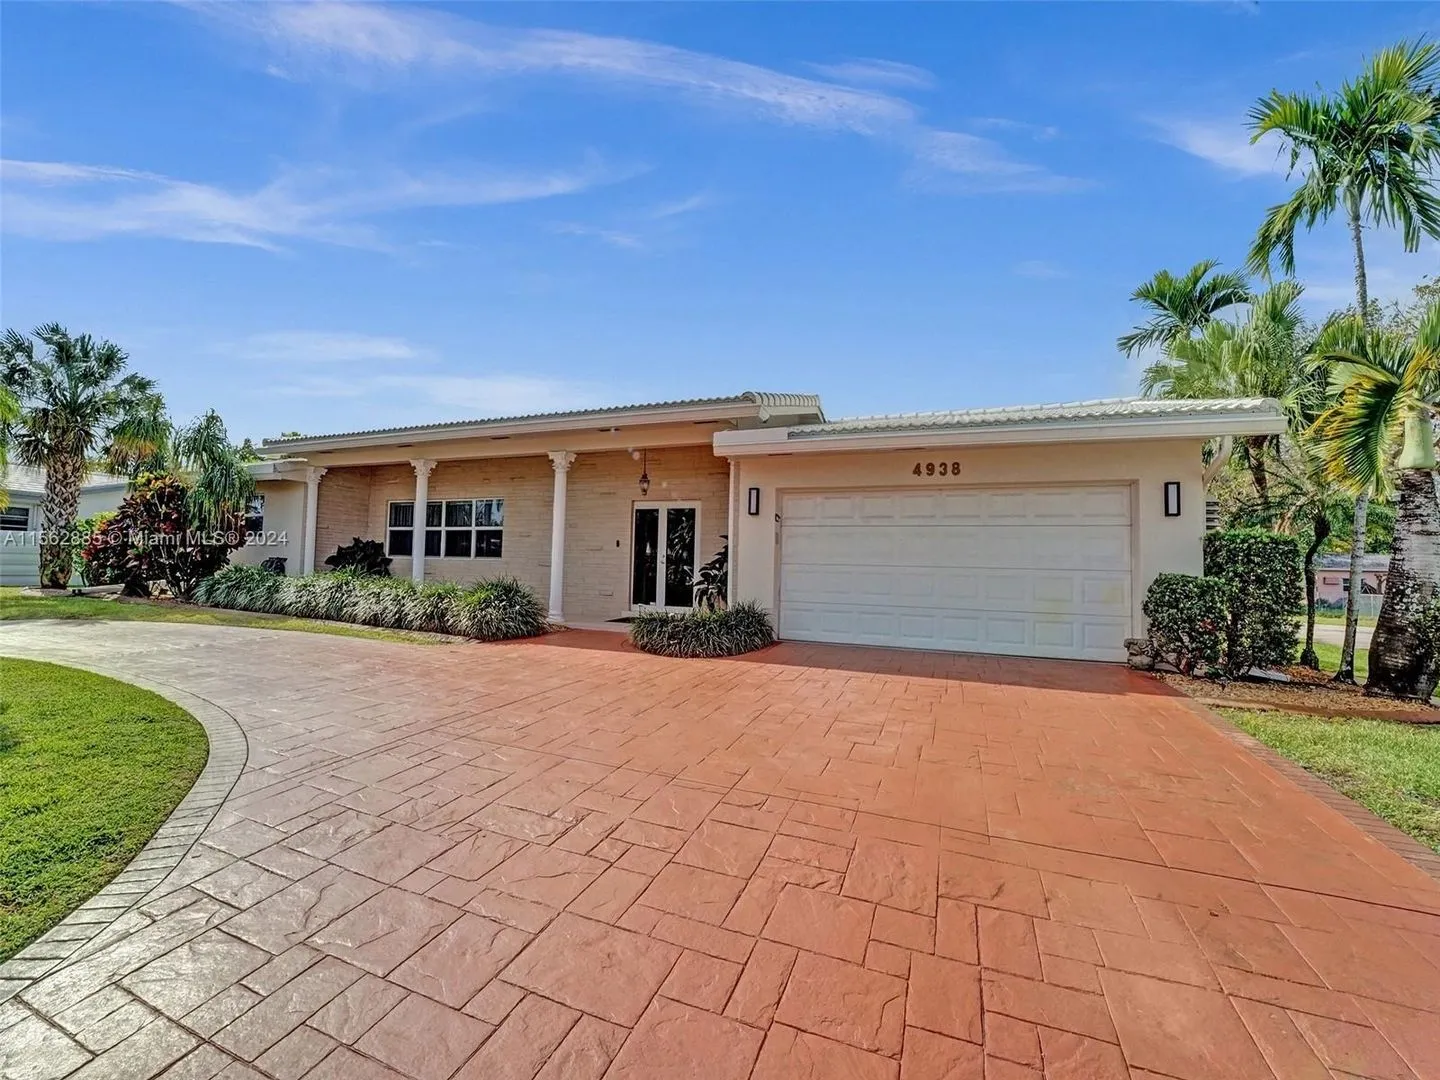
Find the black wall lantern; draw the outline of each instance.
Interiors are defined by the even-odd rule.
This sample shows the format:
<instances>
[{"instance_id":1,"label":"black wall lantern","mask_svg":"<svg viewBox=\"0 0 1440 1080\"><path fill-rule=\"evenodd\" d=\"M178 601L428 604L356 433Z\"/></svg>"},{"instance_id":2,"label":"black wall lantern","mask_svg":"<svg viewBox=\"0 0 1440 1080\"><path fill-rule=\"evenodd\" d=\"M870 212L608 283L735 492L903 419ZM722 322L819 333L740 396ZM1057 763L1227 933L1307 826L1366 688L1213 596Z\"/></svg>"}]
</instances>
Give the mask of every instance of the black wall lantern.
<instances>
[{"instance_id":1,"label":"black wall lantern","mask_svg":"<svg viewBox=\"0 0 1440 1080\"><path fill-rule=\"evenodd\" d=\"M1177 517L1181 515L1181 483L1176 481L1164 482L1164 515L1168 517Z\"/></svg>"},{"instance_id":2,"label":"black wall lantern","mask_svg":"<svg viewBox=\"0 0 1440 1080\"><path fill-rule=\"evenodd\" d=\"M650 479L648 475L648 455L646 451L642 451L642 473L639 479L639 491L642 496L647 496L650 488Z\"/></svg>"},{"instance_id":3,"label":"black wall lantern","mask_svg":"<svg viewBox=\"0 0 1440 1080\"><path fill-rule=\"evenodd\" d=\"M749 487L747 494L747 513L751 516L758 516L760 512L760 489L757 487Z\"/></svg>"}]
</instances>

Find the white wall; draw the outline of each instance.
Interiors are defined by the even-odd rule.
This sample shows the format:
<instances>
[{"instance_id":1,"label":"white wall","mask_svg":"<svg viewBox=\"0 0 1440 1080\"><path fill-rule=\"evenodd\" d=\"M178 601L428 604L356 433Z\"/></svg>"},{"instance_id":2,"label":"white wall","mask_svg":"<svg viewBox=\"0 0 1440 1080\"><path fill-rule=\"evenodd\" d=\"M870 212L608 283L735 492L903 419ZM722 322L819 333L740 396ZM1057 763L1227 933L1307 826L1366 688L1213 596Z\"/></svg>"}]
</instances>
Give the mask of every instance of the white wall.
<instances>
[{"instance_id":1,"label":"white wall","mask_svg":"<svg viewBox=\"0 0 1440 1080\"><path fill-rule=\"evenodd\" d=\"M36 497L13 494L9 497L11 508L27 507L29 511L29 530L24 532L14 531L0 531L0 586L33 586L38 584L38 532L40 525L40 499Z\"/></svg>"},{"instance_id":2,"label":"white wall","mask_svg":"<svg viewBox=\"0 0 1440 1080\"><path fill-rule=\"evenodd\" d=\"M281 479L263 480L257 480L256 491L265 496L263 531L265 543L248 544L231 554L231 564L258 565L268 558L275 557L286 558L286 575L297 576L303 572L302 561L306 486L303 482Z\"/></svg>"},{"instance_id":3,"label":"white wall","mask_svg":"<svg viewBox=\"0 0 1440 1080\"><path fill-rule=\"evenodd\" d=\"M1202 482L1201 439L1137 440L1126 443L1079 443L1012 447L793 454L738 458L737 498L740 504L738 542L732 550L733 599L755 601L777 615L778 512L784 492L833 488L922 488L1083 483L1129 483L1134 494L1132 548L1135 572L1132 599L1132 633L1144 625L1140 607L1149 584L1159 572L1201 573L1205 499ZM960 479L913 476L915 464L938 460L961 463ZM1163 514L1163 483L1178 480L1182 486L1182 515L1171 519ZM761 488L760 515L746 513L747 489Z\"/></svg>"}]
</instances>

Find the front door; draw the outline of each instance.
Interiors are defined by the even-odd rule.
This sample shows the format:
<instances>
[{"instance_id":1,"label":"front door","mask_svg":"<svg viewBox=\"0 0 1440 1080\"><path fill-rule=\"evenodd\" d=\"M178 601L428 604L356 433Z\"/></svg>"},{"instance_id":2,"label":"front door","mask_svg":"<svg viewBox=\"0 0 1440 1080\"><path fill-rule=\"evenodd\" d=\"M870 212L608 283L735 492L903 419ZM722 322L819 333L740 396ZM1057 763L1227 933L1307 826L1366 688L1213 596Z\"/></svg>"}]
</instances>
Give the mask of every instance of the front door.
<instances>
[{"instance_id":1,"label":"front door","mask_svg":"<svg viewBox=\"0 0 1440 1080\"><path fill-rule=\"evenodd\" d=\"M637 609L686 611L692 609L695 572L699 508L693 504L637 504L634 509L632 552L632 606Z\"/></svg>"}]
</instances>

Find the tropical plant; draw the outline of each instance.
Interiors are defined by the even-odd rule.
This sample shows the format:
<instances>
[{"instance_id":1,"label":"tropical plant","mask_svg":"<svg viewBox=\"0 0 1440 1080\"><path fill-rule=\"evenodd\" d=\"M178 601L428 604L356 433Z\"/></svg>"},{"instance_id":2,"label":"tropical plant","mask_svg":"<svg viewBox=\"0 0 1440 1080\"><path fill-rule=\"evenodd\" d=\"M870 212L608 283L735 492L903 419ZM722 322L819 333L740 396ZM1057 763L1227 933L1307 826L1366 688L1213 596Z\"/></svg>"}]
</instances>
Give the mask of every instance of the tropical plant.
<instances>
[{"instance_id":1,"label":"tropical plant","mask_svg":"<svg viewBox=\"0 0 1440 1080\"><path fill-rule=\"evenodd\" d=\"M1308 230L1343 209L1353 244L1357 313L1363 328L1369 329L1371 311L1363 237L1365 226L1399 227L1406 250L1417 251L1422 234L1440 238L1440 200L1435 195L1433 169L1440 152L1440 48L1429 42L1403 42L1372 56L1359 76L1332 94L1288 94L1275 90L1255 104L1250 113L1252 143L1274 132L1288 152L1290 172L1302 171L1302 182L1287 200L1269 209L1252 245L1248 261L1252 270L1265 273L1276 260L1287 275L1295 273L1295 233L1302 226ZM1371 489L1357 491L1351 554L1351 580L1360 581L1365 544L1365 523ZM1346 634L1337 680L1354 682L1355 635L1359 617L1355 589L1347 602Z\"/></svg>"},{"instance_id":2,"label":"tropical plant","mask_svg":"<svg viewBox=\"0 0 1440 1080\"><path fill-rule=\"evenodd\" d=\"M1183 674L1192 675L1202 668L1216 668L1222 660L1228 616L1228 587L1224 581L1214 578L1175 573L1160 573L1147 590L1142 609L1147 621L1151 654L1170 663Z\"/></svg>"},{"instance_id":3,"label":"tropical plant","mask_svg":"<svg viewBox=\"0 0 1440 1080\"><path fill-rule=\"evenodd\" d=\"M1116 340L1119 348L1127 357L1149 348L1168 349L1176 343L1192 337L1226 309L1250 302L1251 296L1247 280L1243 274L1231 272L1217 273L1218 260L1205 260L1196 264L1186 273L1177 277L1167 270L1161 270L1134 291L1130 299L1145 306L1151 317Z\"/></svg>"},{"instance_id":4,"label":"tropical plant","mask_svg":"<svg viewBox=\"0 0 1440 1080\"><path fill-rule=\"evenodd\" d=\"M1204 541L1204 575L1222 580L1226 584L1227 621L1222 669L1232 678L1244 674L1254 667L1273 667L1291 664L1296 649L1297 629L1293 617L1301 603L1301 564L1298 542L1293 537L1260 529L1239 529L1206 533Z\"/></svg>"},{"instance_id":5,"label":"tropical plant","mask_svg":"<svg viewBox=\"0 0 1440 1080\"><path fill-rule=\"evenodd\" d=\"M1179 398L1269 397L1279 399L1293 418L1311 410L1319 389L1306 364L1312 335L1299 306L1303 287L1293 280L1282 280L1255 298L1243 320L1211 320L1198 337L1184 337L1171 342L1166 354L1147 366L1141 378L1141 391L1147 396ZM1242 452L1262 507L1270 503L1267 458L1279 449L1278 436L1247 436L1241 442Z\"/></svg>"},{"instance_id":6,"label":"tropical plant","mask_svg":"<svg viewBox=\"0 0 1440 1080\"><path fill-rule=\"evenodd\" d=\"M7 473L11 427L19 417L19 404L13 392L6 386L0 384L0 510L8 508L8 488L3 481Z\"/></svg>"},{"instance_id":7,"label":"tropical plant","mask_svg":"<svg viewBox=\"0 0 1440 1080\"><path fill-rule=\"evenodd\" d=\"M767 612L753 602L745 601L721 610L699 609L685 613L645 612L636 616L630 623L630 640L642 651L668 656L693 658L734 656L762 648L773 643L775 635L773 625Z\"/></svg>"},{"instance_id":8,"label":"tropical plant","mask_svg":"<svg viewBox=\"0 0 1440 1080\"><path fill-rule=\"evenodd\" d=\"M1328 371L1335 391L1334 403L1316 420L1313 429L1330 478L1359 491L1395 491L1396 525L1386 589L1371 646L1367 690L1391 695L1427 699L1434 688L1434 672L1426 660L1420 628L1421 617L1440 593L1440 504L1436 503L1434 414L1440 407L1440 300L1431 304L1413 338L1395 330L1366 330L1359 317L1337 321L1328 328L1317 351L1317 363Z\"/></svg>"},{"instance_id":9,"label":"tropical plant","mask_svg":"<svg viewBox=\"0 0 1440 1080\"><path fill-rule=\"evenodd\" d=\"M728 588L728 537L727 542L713 558L699 568L695 576L693 597L695 606L710 610L716 610L725 606Z\"/></svg>"},{"instance_id":10,"label":"tropical plant","mask_svg":"<svg viewBox=\"0 0 1440 1080\"><path fill-rule=\"evenodd\" d=\"M38 327L30 337L8 329L0 340L0 382L10 390L18 404L18 412L6 426L13 452L22 464L45 470L46 488L39 556L41 584L63 589L71 574L71 554L65 538L75 520L80 490L92 460L102 456L113 468L124 468L149 455L163 442L167 428L162 399L151 380L127 370L128 356L117 345L85 335L74 337L54 323Z\"/></svg>"},{"instance_id":11,"label":"tropical plant","mask_svg":"<svg viewBox=\"0 0 1440 1080\"><path fill-rule=\"evenodd\" d=\"M352 571L358 574L381 577L389 577L392 560L384 554L384 546L380 541L370 540L354 537L350 544L338 546L336 552L325 559L323 564L337 571Z\"/></svg>"}]
</instances>

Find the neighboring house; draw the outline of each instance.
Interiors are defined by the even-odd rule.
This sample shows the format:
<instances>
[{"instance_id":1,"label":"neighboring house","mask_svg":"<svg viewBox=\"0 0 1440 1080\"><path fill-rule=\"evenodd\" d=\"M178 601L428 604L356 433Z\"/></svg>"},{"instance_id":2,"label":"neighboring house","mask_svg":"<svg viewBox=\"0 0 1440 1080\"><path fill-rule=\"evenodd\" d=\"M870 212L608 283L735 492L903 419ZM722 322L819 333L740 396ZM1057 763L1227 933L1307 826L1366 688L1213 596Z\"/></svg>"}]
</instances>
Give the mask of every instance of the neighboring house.
<instances>
[{"instance_id":1,"label":"neighboring house","mask_svg":"<svg viewBox=\"0 0 1440 1080\"><path fill-rule=\"evenodd\" d=\"M0 511L0 586L33 586L39 584L39 543L44 497L45 475L43 470L10 464L3 477L9 507ZM77 513L80 519L105 511L116 509L124 498L127 483L126 478L97 473L89 476L81 490Z\"/></svg>"},{"instance_id":2,"label":"neighboring house","mask_svg":"<svg viewBox=\"0 0 1440 1080\"><path fill-rule=\"evenodd\" d=\"M306 573L354 536L384 541L397 576L461 583L508 573L522 579L546 599L552 619L578 625L614 622L642 610L690 608L694 572L730 539L730 599L756 601L774 613L782 639L1123 661L1125 639L1140 630L1144 590L1159 571L1201 572L1205 516L1201 448L1210 437L1279 434L1285 421L1275 402L1261 399L1193 401L1123 399L1021 408L944 412L828 422L816 396L748 392L736 396L266 441L265 450L287 457L257 466L264 530L285 541L242 548L241 562L283 553L289 573Z\"/></svg>"},{"instance_id":3,"label":"neighboring house","mask_svg":"<svg viewBox=\"0 0 1440 1080\"><path fill-rule=\"evenodd\" d=\"M1316 597L1319 602L1331 605L1343 605L1350 590L1350 556L1346 554L1321 555L1315 560L1316 578ZM1363 556L1361 580L1361 595L1383 596L1388 575L1390 556L1385 554L1368 554Z\"/></svg>"}]
</instances>

